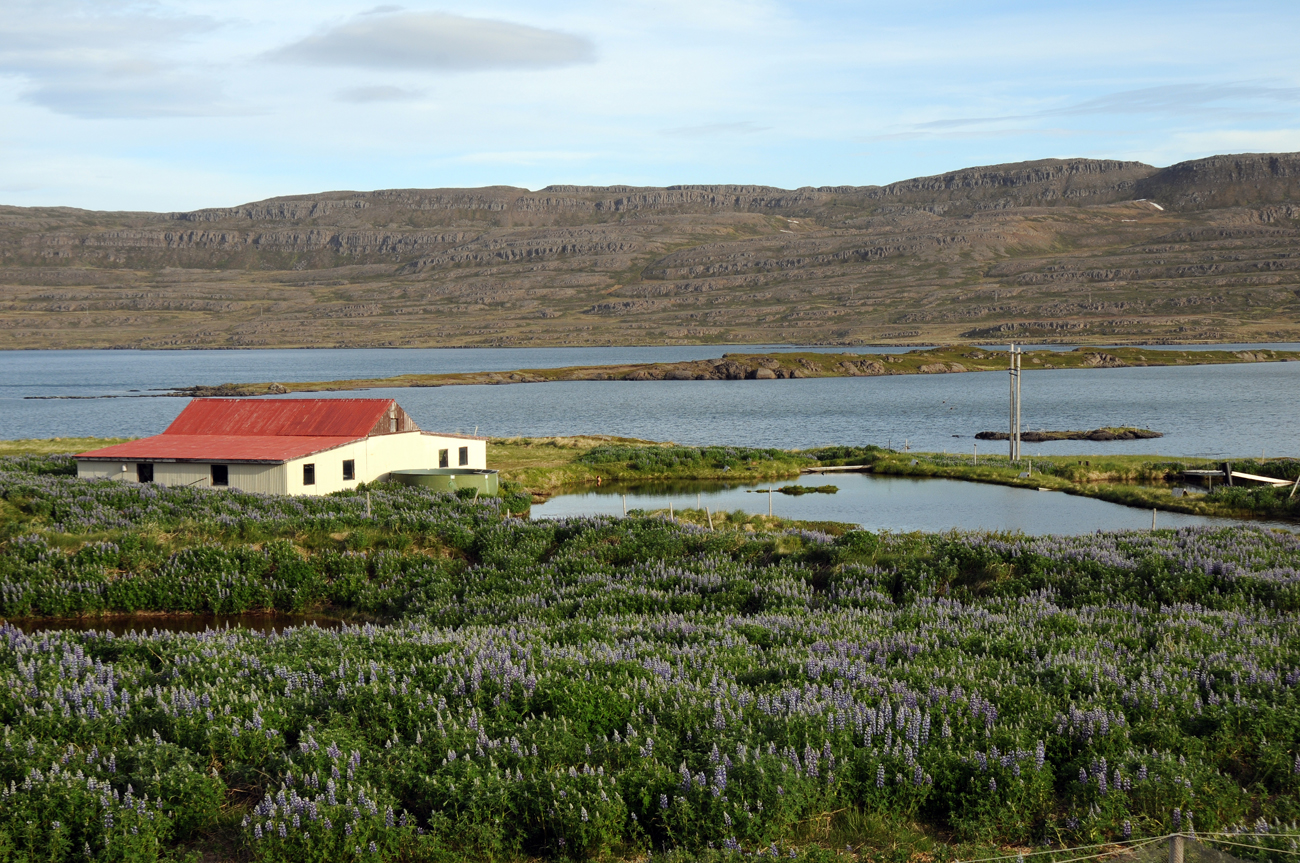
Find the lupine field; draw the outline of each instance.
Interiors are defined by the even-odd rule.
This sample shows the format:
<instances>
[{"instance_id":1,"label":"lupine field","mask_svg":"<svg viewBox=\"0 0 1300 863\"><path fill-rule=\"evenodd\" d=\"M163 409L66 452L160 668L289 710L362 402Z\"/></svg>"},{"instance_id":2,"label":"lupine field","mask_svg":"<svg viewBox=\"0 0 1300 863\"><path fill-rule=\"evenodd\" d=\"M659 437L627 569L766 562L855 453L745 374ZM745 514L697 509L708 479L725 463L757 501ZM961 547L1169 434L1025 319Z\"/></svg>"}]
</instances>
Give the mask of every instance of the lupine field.
<instances>
[{"instance_id":1,"label":"lupine field","mask_svg":"<svg viewBox=\"0 0 1300 863\"><path fill-rule=\"evenodd\" d=\"M1 461L0 628L0 860L155 860L206 852L210 859L285 861L856 857L903 862L921 842L938 861L983 850L1074 846L1189 830L1251 833L1261 849L1291 852L1300 796L1300 539L1292 533L1245 528L1054 537L715 532L651 517L530 522L511 513L512 499L475 500L383 486L335 497L300 499L76 480L62 458ZM235 628L141 634L41 629L40 618L130 612L230 612L329 610L353 624L297 627L267 635Z\"/></svg>"}]
</instances>

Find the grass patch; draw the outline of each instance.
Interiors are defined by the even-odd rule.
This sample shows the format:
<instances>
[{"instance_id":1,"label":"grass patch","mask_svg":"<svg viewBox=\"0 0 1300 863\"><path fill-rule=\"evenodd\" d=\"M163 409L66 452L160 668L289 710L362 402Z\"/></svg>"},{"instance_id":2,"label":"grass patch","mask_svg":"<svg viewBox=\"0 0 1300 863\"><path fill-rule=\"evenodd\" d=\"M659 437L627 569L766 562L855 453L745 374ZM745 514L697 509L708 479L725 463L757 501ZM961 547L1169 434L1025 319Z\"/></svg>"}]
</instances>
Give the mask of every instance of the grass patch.
<instances>
[{"instance_id":1,"label":"grass patch","mask_svg":"<svg viewBox=\"0 0 1300 863\"><path fill-rule=\"evenodd\" d=\"M40 455L74 454L126 442L134 438L59 437L42 439L28 439L0 440L0 457Z\"/></svg>"}]
</instances>

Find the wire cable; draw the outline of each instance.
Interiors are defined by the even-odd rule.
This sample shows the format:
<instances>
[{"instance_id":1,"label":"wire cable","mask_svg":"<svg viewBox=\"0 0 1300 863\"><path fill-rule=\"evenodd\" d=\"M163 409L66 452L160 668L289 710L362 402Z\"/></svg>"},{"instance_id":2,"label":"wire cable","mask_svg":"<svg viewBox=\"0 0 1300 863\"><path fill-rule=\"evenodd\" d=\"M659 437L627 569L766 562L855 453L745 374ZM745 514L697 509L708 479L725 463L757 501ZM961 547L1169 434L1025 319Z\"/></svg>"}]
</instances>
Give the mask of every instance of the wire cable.
<instances>
[{"instance_id":1,"label":"wire cable","mask_svg":"<svg viewBox=\"0 0 1300 863\"><path fill-rule=\"evenodd\" d=\"M1269 853L1285 854L1295 856L1300 856L1300 850L1293 850L1265 847L1237 842L1233 842L1223 839L1210 838L1208 841L1218 844L1222 844L1245 848Z\"/></svg>"},{"instance_id":2,"label":"wire cable","mask_svg":"<svg viewBox=\"0 0 1300 863\"><path fill-rule=\"evenodd\" d=\"M1026 858L1048 854L1065 854L1097 848L1116 848L1118 845L1120 850L1131 850L1168 839L1169 835L1144 839L1135 839L1058 849L1048 849L1021 854L956 861L956 863L991 863L997 861ZM1101 852L1100 854L1082 857L1072 858L1064 863L1093 859L1097 857L1108 856L1111 852Z\"/></svg>"},{"instance_id":3,"label":"wire cable","mask_svg":"<svg viewBox=\"0 0 1300 863\"><path fill-rule=\"evenodd\" d=\"M1196 841L1207 839L1212 842L1237 846L1262 851L1271 851L1300 856L1300 850L1295 851L1282 849L1276 849L1230 841L1218 837L1242 838L1257 835L1276 839L1289 838L1300 839L1300 834L1283 834L1215 833L1197 832L1195 833L1175 833L1144 839L1136 839L1059 849L1047 849L1019 854L955 861L955 863L995 863L999 861L1030 858L1047 854L1060 855L1097 848L1114 848L1114 851L1104 851L1096 854L1070 858L1056 863L1077 863L1109 856L1125 851L1130 851L1167 840L1175 836L1181 836Z\"/></svg>"}]
</instances>

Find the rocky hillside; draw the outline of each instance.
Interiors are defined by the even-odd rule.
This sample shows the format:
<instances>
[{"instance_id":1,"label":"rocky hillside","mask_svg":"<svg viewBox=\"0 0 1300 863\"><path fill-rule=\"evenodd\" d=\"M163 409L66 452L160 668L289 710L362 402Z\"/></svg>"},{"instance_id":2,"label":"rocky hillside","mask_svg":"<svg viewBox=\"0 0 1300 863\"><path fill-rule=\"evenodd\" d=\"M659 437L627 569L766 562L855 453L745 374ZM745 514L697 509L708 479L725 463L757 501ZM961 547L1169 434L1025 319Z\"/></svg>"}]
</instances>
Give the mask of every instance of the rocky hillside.
<instances>
[{"instance_id":1,"label":"rocky hillside","mask_svg":"<svg viewBox=\"0 0 1300 863\"><path fill-rule=\"evenodd\" d=\"M1132 162L1073 158L974 168L882 186L781 189L757 186L594 187L554 186L535 192L507 187L326 193L181 213L100 213L61 208L0 208L0 346L10 348L100 346L177 347L518 345L640 343L909 343L958 340L1127 341L1299 340L1300 336L1300 154L1217 156L1160 169Z\"/></svg>"}]
</instances>

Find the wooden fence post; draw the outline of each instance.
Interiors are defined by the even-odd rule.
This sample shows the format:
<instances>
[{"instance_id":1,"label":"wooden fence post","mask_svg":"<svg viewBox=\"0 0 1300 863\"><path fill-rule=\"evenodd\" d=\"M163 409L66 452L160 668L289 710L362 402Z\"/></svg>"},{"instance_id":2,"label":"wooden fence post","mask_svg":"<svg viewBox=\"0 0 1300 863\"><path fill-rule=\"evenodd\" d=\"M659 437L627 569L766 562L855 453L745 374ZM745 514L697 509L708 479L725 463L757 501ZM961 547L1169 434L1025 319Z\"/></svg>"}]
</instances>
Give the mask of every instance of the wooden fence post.
<instances>
[{"instance_id":1,"label":"wooden fence post","mask_svg":"<svg viewBox=\"0 0 1300 863\"><path fill-rule=\"evenodd\" d=\"M1182 834L1172 834L1170 838L1168 863L1184 863L1184 838Z\"/></svg>"}]
</instances>

